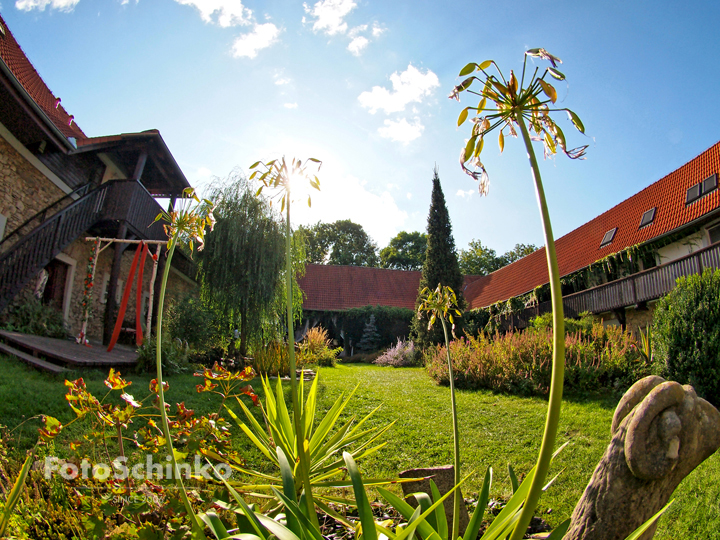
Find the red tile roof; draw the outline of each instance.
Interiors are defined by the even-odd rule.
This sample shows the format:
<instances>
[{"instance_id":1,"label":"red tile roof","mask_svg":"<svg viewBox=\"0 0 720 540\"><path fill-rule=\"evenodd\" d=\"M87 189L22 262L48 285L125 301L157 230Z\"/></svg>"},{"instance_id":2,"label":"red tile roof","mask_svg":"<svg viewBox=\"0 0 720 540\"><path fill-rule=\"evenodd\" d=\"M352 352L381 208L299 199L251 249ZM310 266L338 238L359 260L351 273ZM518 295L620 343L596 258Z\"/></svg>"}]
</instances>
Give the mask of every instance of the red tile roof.
<instances>
[{"instance_id":1,"label":"red tile roof","mask_svg":"<svg viewBox=\"0 0 720 540\"><path fill-rule=\"evenodd\" d=\"M555 241L561 277L577 271L606 256L630 246L643 243L676 230L720 208L720 188L685 206L687 189L712 175L720 172L720 142L716 144L683 166L602 214ZM543 248L518 261L476 281L468 286L465 293L471 308L485 307L497 302L531 291L537 286L549 283L545 251ZM657 207L654 223L639 229L642 214L653 207ZM609 245L599 248L605 233L616 227L617 231L613 240Z\"/></svg>"},{"instance_id":2,"label":"red tile roof","mask_svg":"<svg viewBox=\"0 0 720 540\"><path fill-rule=\"evenodd\" d=\"M378 305L414 309L422 272L363 267L308 264L306 268L306 273L298 282L305 295L303 306L304 310L327 311L338 311L371 305ZM465 276L465 286L481 277L479 276Z\"/></svg>"},{"instance_id":3,"label":"red tile roof","mask_svg":"<svg viewBox=\"0 0 720 540\"><path fill-rule=\"evenodd\" d=\"M0 22L4 30L4 36L0 33L0 58L20 84L50 120L65 137L83 138L86 136L73 119L58 102L58 99L46 85L13 36L0 14Z\"/></svg>"}]
</instances>

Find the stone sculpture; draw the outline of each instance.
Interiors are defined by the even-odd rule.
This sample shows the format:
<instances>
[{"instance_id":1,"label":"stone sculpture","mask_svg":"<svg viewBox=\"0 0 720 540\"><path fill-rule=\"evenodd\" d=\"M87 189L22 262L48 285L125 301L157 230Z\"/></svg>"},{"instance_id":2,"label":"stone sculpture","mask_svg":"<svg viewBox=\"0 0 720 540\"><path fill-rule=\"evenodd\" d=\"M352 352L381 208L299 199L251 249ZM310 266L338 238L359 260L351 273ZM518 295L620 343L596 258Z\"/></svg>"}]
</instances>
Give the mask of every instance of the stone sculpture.
<instances>
[{"instance_id":1,"label":"stone sculpture","mask_svg":"<svg viewBox=\"0 0 720 540\"><path fill-rule=\"evenodd\" d=\"M664 506L679 483L693 470L720 447L720 413L711 404L697 396L692 386L667 381L657 376L649 376L637 382L627 391L616 408L611 430L611 441L573 513L570 526L563 540L623 540ZM642 540L651 540L657 526L653 526L642 536Z\"/></svg>"}]
</instances>

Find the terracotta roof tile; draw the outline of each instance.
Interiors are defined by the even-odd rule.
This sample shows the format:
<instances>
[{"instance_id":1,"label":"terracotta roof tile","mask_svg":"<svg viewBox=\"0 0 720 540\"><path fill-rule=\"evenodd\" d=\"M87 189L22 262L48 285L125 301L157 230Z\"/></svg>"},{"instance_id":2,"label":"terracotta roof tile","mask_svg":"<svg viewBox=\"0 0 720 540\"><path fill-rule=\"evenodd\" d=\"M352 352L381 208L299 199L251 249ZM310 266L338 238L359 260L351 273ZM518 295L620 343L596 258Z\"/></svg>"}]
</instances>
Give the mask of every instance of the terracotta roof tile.
<instances>
[{"instance_id":1,"label":"terracotta roof tile","mask_svg":"<svg viewBox=\"0 0 720 540\"><path fill-rule=\"evenodd\" d=\"M338 311L371 305L378 305L414 309L422 272L363 267L308 264L306 268L306 274L299 280L299 285L305 294L303 308L307 310L326 311ZM481 276L465 276L464 287Z\"/></svg>"},{"instance_id":2,"label":"terracotta roof tile","mask_svg":"<svg viewBox=\"0 0 720 540\"><path fill-rule=\"evenodd\" d=\"M720 208L720 188L685 206L687 189L714 174L720 173L720 142L716 144L691 161L592 220L557 240L556 247L561 277L577 271L606 256L633 245L640 244L673 231L711 212ZM548 282L545 249L543 248L469 285L465 293L471 308L484 307L530 291ZM657 208L654 221L649 225L639 230L642 214L653 207ZM611 244L601 248L600 244L605 233L617 226L617 231Z\"/></svg>"},{"instance_id":3,"label":"terracotta roof tile","mask_svg":"<svg viewBox=\"0 0 720 540\"><path fill-rule=\"evenodd\" d=\"M66 111L42 79L19 45L0 14L0 23L4 29L4 36L0 33L0 58L24 89L62 134L68 137L73 137L77 139L84 138L85 134Z\"/></svg>"}]
</instances>

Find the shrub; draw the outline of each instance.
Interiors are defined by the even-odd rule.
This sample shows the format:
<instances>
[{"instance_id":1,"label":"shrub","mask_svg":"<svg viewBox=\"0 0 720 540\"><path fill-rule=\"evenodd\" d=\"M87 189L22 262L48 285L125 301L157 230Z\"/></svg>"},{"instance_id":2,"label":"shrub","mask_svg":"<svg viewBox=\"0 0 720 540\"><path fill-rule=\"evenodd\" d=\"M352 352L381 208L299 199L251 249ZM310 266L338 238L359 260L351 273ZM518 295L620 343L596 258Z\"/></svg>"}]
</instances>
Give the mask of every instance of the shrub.
<instances>
[{"instance_id":1,"label":"shrub","mask_svg":"<svg viewBox=\"0 0 720 540\"><path fill-rule=\"evenodd\" d=\"M450 349L457 386L468 388L484 388L523 395L544 394L549 390L552 365L552 333L548 330L530 329L524 332L512 332L490 338L484 335L456 340L450 343ZM601 323L594 323L588 335L578 332L566 335L566 358L565 385L568 390L581 391L591 391L606 388L623 389L650 372L650 365L642 358L633 335L616 327L603 328ZM425 363L431 377L441 384L448 384L447 363L444 346L436 346L425 351Z\"/></svg>"},{"instance_id":2,"label":"shrub","mask_svg":"<svg viewBox=\"0 0 720 540\"><path fill-rule=\"evenodd\" d=\"M566 334L573 334L579 332L584 336L590 335L593 329L594 323L594 319L591 313L587 312L581 312L578 319L574 319L564 318ZM531 321L531 325L534 329L541 330L553 330L552 312L548 312L535 318Z\"/></svg>"},{"instance_id":3,"label":"shrub","mask_svg":"<svg viewBox=\"0 0 720 540\"><path fill-rule=\"evenodd\" d=\"M700 275L679 278L675 289L658 302L654 317L654 353L657 364L656 369L669 379L691 384L699 395L717 406L720 405L720 270L713 271L708 269Z\"/></svg>"},{"instance_id":4,"label":"shrub","mask_svg":"<svg viewBox=\"0 0 720 540\"><path fill-rule=\"evenodd\" d=\"M178 303L172 306L167 315L167 328L172 337L188 343L190 347L200 352L206 352L219 344L219 333L216 313L196 297L190 295L185 297Z\"/></svg>"},{"instance_id":5,"label":"shrub","mask_svg":"<svg viewBox=\"0 0 720 540\"><path fill-rule=\"evenodd\" d=\"M283 342L276 341L268 344L253 351L252 366L257 373L267 376L287 375L289 372L289 362L287 345Z\"/></svg>"},{"instance_id":6,"label":"shrub","mask_svg":"<svg viewBox=\"0 0 720 540\"><path fill-rule=\"evenodd\" d=\"M31 293L26 293L21 296L10 305L3 316L3 329L28 334L63 339L68 336L68 331L64 323L62 314L52 307L44 304Z\"/></svg>"},{"instance_id":7,"label":"shrub","mask_svg":"<svg viewBox=\"0 0 720 540\"><path fill-rule=\"evenodd\" d=\"M398 339L397 344L387 350L379 357L373 363L384 366L403 367L413 366L417 365L421 355L415 349L413 341L405 341Z\"/></svg>"},{"instance_id":8,"label":"shrub","mask_svg":"<svg viewBox=\"0 0 720 540\"><path fill-rule=\"evenodd\" d=\"M342 348L331 349L331 341L328 337L327 331L323 328L318 326L310 329L303 340L299 345L298 360L299 364L316 364L322 367L334 367L339 353L342 352Z\"/></svg>"},{"instance_id":9,"label":"shrub","mask_svg":"<svg viewBox=\"0 0 720 540\"><path fill-rule=\"evenodd\" d=\"M167 374L175 374L189 371L191 367L189 363L190 350L187 344L178 339L163 340L163 345L161 349L161 356L163 372ZM137 349L138 355L137 363L135 367L137 373L148 373L153 372L156 368L156 358L157 344L156 335L145 339L142 345Z\"/></svg>"}]
</instances>

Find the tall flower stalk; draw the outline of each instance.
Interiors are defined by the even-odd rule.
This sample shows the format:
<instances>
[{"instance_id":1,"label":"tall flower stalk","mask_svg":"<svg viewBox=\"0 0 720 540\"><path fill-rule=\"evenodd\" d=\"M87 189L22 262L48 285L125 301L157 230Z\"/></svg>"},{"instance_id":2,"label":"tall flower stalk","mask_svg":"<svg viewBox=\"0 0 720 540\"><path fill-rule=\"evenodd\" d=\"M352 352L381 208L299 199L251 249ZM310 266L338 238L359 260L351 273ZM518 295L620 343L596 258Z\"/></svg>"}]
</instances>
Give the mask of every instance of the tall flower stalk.
<instances>
[{"instance_id":1,"label":"tall flower stalk","mask_svg":"<svg viewBox=\"0 0 720 540\"><path fill-rule=\"evenodd\" d=\"M454 464L454 485L458 486L460 482L460 456L459 433L453 371L451 358L447 323L451 323L454 332L454 318L452 312L461 317L461 312L457 308L457 300L456 295L452 288L438 284L437 288L432 291L426 286L420 293L421 302L418 308L418 319L422 312L428 312L430 316L428 328L429 331L439 317L442 324L445 341L448 366L451 398L451 410L453 422ZM460 526L459 519L462 500L460 489L454 489L453 516L451 540L458 538Z\"/></svg>"},{"instance_id":2,"label":"tall flower stalk","mask_svg":"<svg viewBox=\"0 0 720 540\"><path fill-rule=\"evenodd\" d=\"M185 243L192 252L196 244L199 252L202 248L204 243L205 226L209 226L212 231L214 224L213 203L207 200L200 200L192 188L187 188L177 208L173 208L169 213L163 212L156 217L155 221L163 220L168 222L163 226L168 237L168 251L162 278L158 302L158 310L156 334L156 357L157 389L159 400L158 405L160 409L162 429L170 458L175 481L177 485L187 513L192 522L194 538L205 538L202 525L191 505L180 472L172 442L164 396L165 386L163 382L162 361L162 328L164 300L172 258L178 243Z\"/></svg>"},{"instance_id":3,"label":"tall flower stalk","mask_svg":"<svg viewBox=\"0 0 720 540\"><path fill-rule=\"evenodd\" d=\"M521 514L510 540L520 540L524 535L535 511L552 458L559 420L563 387L565 346L564 316L559 272L552 229L539 168L532 141L543 142L545 156L553 156L559 147L570 159L583 159L587 146L568 150L564 133L549 114L564 110L577 130L584 134L584 127L578 116L568 108L552 108L557 99L557 91L546 79L547 75L561 82L566 78L556 67L562 61L541 48L526 51L519 83L513 71L507 79L493 60L468 64L460 71L459 76L469 76L453 89L450 98L459 100L460 93L465 92L480 97L478 107L465 107L459 115L458 126L462 125L473 112L471 136L461 152L460 163L463 170L479 182L480 194L487 194L489 185L487 173L480 157L487 133L499 128L498 142L501 153L504 148L504 132L516 137L518 128L527 151L539 205L544 234L553 313L553 359L548 411L535 473ZM547 67L539 77L537 66L525 87L525 81L528 56L550 61L553 67ZM476 82L482 85L482 91L470 90L471 85ZM497 74L488 72L492 67Z\"/></svg>"},{"instance_id":4,"label":"tall flower stalk","mask_svg":"<svg viewBox=\"0 0 720 540\"><path fill-rule=\"evenodd\" d=\"M281 213L285 211L286 241L286 269L285 273L286 289L286 303L288 354L291 388L291 397L298 459L299 477L304 490L307 515L313 525L319 530L319 526L310 481L310 466L309 445L302 421L302 406L299 394L296 370L292 300L292 232L290 224L291 192L292 185L308 179L312 188L319 190L319 180L316 175L310 175L307 169L313 162L320 170L321 162L311 157L304 163L298 159L291 159L289 165L283 156L282 158L265 163L258 161L251 166L252 173L250 179L256 179L262 184L257 192L258 197L266 187L275 192L272 198L279 198L281 203ZM307 203L311 206L311 199L308 195Z\"/></svg>"}]
</instances>

